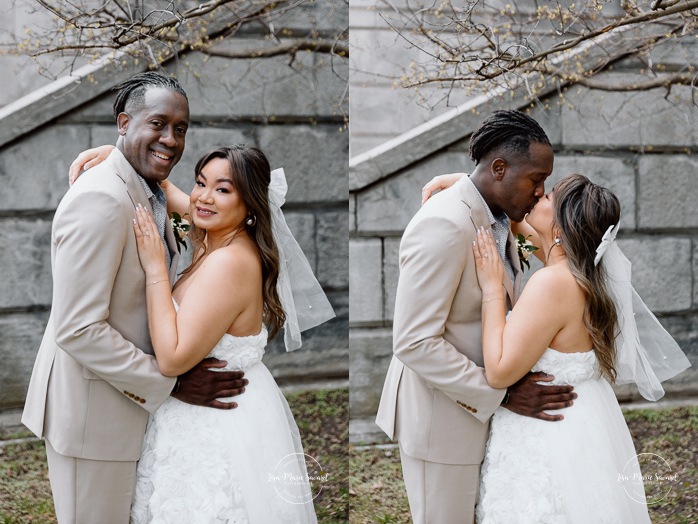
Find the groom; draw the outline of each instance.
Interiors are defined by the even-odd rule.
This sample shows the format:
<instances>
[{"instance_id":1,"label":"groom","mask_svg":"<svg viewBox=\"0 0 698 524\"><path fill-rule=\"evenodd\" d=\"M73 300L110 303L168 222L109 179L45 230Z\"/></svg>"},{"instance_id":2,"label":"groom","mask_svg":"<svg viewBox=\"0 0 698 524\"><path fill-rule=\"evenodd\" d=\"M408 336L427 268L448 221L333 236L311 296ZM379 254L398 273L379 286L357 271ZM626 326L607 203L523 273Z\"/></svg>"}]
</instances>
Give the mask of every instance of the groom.
<instances>
[{"instance_id":1,"label":"groom","mask_svg":"<svg viewBox=\"0 0 698 524\"><path fill-rule=\"evenodd\" d=\"M473 522L482 460L487 439L489 418L500 404L519 414L552 421L563 418L543 412L570 406L575 395L570 386L542 386L535 382L553 378L540 373L528 375L506 391L489 388L484 374L481 341L481 291L478 284L472 246L478 227L491 231L506 269L502 280L510 310L519 295L521 272L516 241L509 228L510 220L521 221L544 193L544 182L553 170L553 152L548 138L537 122L519 111L496 111L471 136L470 154L477 167L470 177L464 177L451 188L432 197L413 218L403 234L400 249L400 272L396 298L393 331L394 355L387 374L376 422L392 438L399 442L403 474L413 520L417 524L464 523Z\"/></svg>"},{"instance_id":2,"label":"groom","mask_svg":"<svg viewBox=\"0 0 698 524\"><path fill-rule=\"evenodd\" d=\"M79 178L57 207L52 230L52 271L54 284L52 310L30 381L22 422L39 437L45 438L50 480L59 524L77 523L128 524L136 471L148 417L170 394L187 403L229 409L236 406L215 400L242 392L246 383L241 372L211 372L208 367L222 365L210 362L201 364L178 379L165 377L159 372L150 341L146 313L145 275L140 265L132 223L136 204L150 205L168 255L170 283L174 282L178 260L174 235L167 216L164 195L158 184L166 178L183 153L189 118L188 97L177 81L153 72L139 74L121 84L114 106L120 138L108 159Z\"/></svg>"}]
</instances>

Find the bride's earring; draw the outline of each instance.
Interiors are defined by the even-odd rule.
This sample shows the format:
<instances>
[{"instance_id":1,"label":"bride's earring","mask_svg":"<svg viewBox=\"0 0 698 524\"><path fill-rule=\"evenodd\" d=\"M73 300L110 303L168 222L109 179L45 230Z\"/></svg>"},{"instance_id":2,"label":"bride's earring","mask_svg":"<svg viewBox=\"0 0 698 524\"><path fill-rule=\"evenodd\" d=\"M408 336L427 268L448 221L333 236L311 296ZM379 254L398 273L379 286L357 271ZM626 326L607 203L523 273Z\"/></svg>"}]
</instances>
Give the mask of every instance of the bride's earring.
<instances>
[{"instance_id":1,"label":"bride's earring","mask_svg":"<svg viewBox=\"0 0 698 524\"><path fill-rule=\"evenodd\" d=\"M545 261L545 265L547 265L548 260L553 249L558 246L562 248L561 244L562 240L561 237L554 233L554 240L553 245L549 248ZM564 253L564 248L563 251Z\"/></svg>"},{"instance_id":2,"label":"bride's earring","mask_svg":"<svg viewBox=\"0 0 698 524\"><path fill-rule=\"evenodd\" d=\"M559 230L558 232L553 231L554 240L553 247L558 246L560 246L562 241Z\"/></svg>"},{"instance_id":3,"label":"bride's earring","mask_svg":"<svg viewBox=\"0 0 698 524\"><path fill-rule=\"evenodd\" d=\"M252 215L248 217L246 221L247 226L252 227L255 225L257 220L255 215Z\"/></svg>"}]
</instances>

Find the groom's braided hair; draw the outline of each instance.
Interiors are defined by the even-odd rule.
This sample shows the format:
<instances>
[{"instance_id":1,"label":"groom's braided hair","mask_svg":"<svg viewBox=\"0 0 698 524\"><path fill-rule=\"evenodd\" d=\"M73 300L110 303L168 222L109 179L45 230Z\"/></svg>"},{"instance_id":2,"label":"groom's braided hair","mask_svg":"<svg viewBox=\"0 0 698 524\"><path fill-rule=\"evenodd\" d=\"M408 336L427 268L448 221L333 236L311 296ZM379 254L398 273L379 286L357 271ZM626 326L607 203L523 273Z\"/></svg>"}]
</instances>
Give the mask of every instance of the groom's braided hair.
<instances>
[{"instance_id":1,"label":"groom's braided hair","mask_svg":"<svg viewBox=\"0 0 698 524\"><path fill-rule=\"evenodd\" d=\"M150 71L137 74L114 87L113 90L119 90L114 103L113 108L115 119L121 113L126 111L127 104L130 111L137 111L142 107L145 101L145 92L151 88L164 88L181 94L188 100L186 93L178 81L174 78L165 76L156 72Z\"/></svg>"},{"instance_id":2,"label":"groom's braided hair","mask_svg":"<svg viewBox=\"0 0 698 524\"><path fill-rule=\"evenodd\" d=\"M530 158L529 151L531 142L551 145L546 133L534 119L517 110L499 110L490 115L471 136L469 154L476 165L489 153L496 150L502 150Z\"/></svg>"}]
</instances>

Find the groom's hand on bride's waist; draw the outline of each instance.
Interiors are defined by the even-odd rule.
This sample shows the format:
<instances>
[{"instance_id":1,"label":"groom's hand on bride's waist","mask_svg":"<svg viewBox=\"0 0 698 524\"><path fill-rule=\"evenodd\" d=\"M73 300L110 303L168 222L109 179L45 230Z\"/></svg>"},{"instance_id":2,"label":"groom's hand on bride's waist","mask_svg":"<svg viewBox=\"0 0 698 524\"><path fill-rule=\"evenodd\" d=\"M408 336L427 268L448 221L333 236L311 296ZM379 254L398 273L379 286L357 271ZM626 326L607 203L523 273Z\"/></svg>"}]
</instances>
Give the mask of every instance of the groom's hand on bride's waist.
<instances>
[{"instance_id":1,"label":"groom's hand on bride's waist","mask_svg":"<svg viewBox=\"0 0 698 524\"><path fill-rule=\"evenodd\" d=\"M221 409L232 409L238 406L236 402L223 402L217 399L235 396L243 393L248 382L244 377L244 371L222 371L212 370L212 368L223 368L227 363L214 358L207 358L179 377L171 395L179 400L190 404Z\"/></svg>"},{"instance_id":2,"label":"groom's hand on bride's waist","mask_svg":"<svg viewBox=\"0 0 698 524\"><path fill-rule=\"evenodd\" d=\"M553 376L541 372L529 373L508 388L502 406L517 414L536 418L548 421L558 421L564 418L562 414L549 414L545 412L572 406L573 400L577 398L577 394L573 392L573 387L568 385L541 385L536 382L548 382L554 380Z\"/></svg>"}]
</instances>

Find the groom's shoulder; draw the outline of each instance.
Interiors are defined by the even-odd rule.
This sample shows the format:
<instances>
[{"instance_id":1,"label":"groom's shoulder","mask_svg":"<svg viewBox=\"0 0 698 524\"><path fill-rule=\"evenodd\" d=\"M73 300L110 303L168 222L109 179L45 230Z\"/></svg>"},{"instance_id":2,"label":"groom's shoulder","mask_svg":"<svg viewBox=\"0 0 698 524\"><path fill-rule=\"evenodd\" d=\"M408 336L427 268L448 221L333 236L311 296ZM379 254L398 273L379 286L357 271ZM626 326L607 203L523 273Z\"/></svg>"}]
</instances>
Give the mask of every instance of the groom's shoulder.
<instances>
[{"instance_id":1,"label":"groom's shoulder","mask_svg":"<svg viewBox=\"0 0 698 524\"><path fill-rule=\"evenodd\" d=\"M127 186L125 177L118 171L112 162L108 159L103 162L83 173L71 188L64 198L74 198L79 197L84 194L99 194L110 195L117 199L128 198Z\"/></svg>"},{"instance_id":2,"label":"groom's shoulder","mask_svg":"<svg viewBox=\"0 0 698 524\"><path fill-rule=\"evenodd\" d=\"M130 199L125 182L106 161L83 173L63 197L57 209L54 221L60 220L65 215L72 217L70 210L79 210L83 218L104 214L116 216L129 208Z\"/></svg>"},{"instance_id":3,"label":"groom's shoulder","mask_svg":"<svg viewBox=\"0 0 698 524\"><path fill-rule=\"evenodd\" d=\"M419 209L410 222L410 226L414 227L424 223L437 223L441 222L457 226L459 229L467 227L470 222L470 218L471 207L469 195L467 193L467 187L464 181L459 181L453 186L434 195Z\"/></svg>"},{"instance_id":4,"label":"groom's shoulder","mask_svg":"<svg viewBox=\"0 0 698 524\"><path fill-rule=\"evenodd\" d=\"M426 249L438 252L445 250L459 249L469 243L474 238L474 227L470 218L470 208L452 187L430 198L414 216L406 228L401 238L400 247L401 252L412 249L422 252Z\"/></svg>"}]
</instances>

